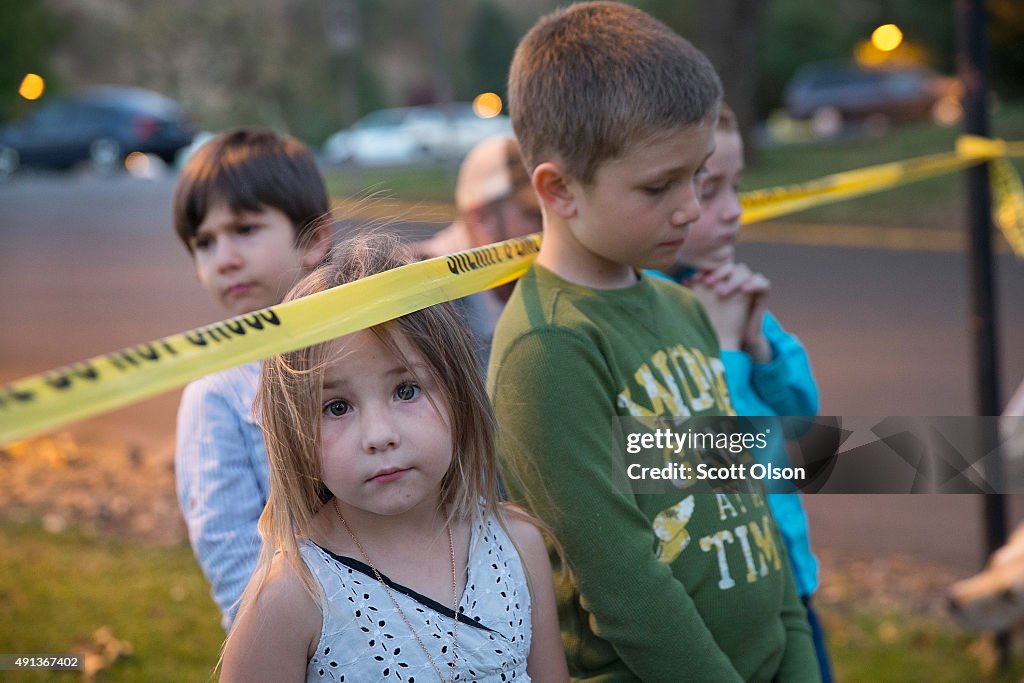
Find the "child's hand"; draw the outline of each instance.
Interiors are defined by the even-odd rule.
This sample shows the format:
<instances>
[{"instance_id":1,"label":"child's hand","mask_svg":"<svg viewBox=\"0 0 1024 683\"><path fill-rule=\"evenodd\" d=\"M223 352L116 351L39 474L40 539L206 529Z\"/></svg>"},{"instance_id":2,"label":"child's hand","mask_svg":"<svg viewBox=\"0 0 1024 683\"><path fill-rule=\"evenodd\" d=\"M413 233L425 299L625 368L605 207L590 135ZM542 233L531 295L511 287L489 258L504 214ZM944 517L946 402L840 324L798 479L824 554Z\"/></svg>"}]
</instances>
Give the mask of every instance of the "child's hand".
<instances>
[{"instance_id":1,"label":"child's hand","mask_svg":"<svg viewBox=\"0 0 1024 683\"><path fill-rule=\"evenodd\" d=\"M721 350L740 350L745 334L750 311L750 296L742 291L742 286L749 274L749 270L737 269L735 264L730 263L708 271L699 271L688 283L694 293L704 306L719 337Z\"/></svg>"},{"instance_id":2,"label":"child's hand","mask_svg":"<svg viewBox=\"0 0 1024 683\"><path fill-rule=\"evenodd\" d=\"M770 281L762 274L753 272L745 264L729 263L710 271L702 271L696 274L689 284L704 305L720 338L722 350L742 350L751 355L755 362L763 363L771 360L771 349L762 332L763 315L766 308L766 299L770 289Z\"/></svg>"},{"instance_id":3,"label":"child's hand","mask_svg":"<svg viewBox=\"0 0 1024 683\"><path fill-rule=\"evenodd\" d=\"M742 350L747 353L758 363L769 363L772 359L772 352L771 347L763 332L763 324L764 314L767 309L767 300L771 286L770 280L762 274L751 272L749 277L740 289L751 296L750 312L742 341Z\"/></svg>"}]
</instances>

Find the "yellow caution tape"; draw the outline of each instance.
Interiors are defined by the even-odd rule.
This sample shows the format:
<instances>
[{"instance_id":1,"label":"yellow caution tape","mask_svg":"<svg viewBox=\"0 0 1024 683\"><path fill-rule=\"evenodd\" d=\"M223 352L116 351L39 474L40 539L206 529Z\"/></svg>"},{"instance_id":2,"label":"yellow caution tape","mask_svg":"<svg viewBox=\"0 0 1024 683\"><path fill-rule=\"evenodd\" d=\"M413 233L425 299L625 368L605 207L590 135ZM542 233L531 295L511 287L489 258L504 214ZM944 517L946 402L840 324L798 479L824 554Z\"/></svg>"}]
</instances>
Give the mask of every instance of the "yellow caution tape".
<instances>
[{"instance_id":1,"label":"yellow caution tape","mask_svg":"<svg viewBox=\"0 0 1024 683\"><path fill-rule=\"evenodd\" d=\"M990 162L990 180L992 188L993 220L1017 257L1024 258L1024 187L1016 170L1004 157Z\"/></svg>"},{"instance_id":2,"label":"yellow caution tape","mask_svg":"<svg viewBox=\"0 0 1024 683\"><path fill-rule=\"evenodd\" d=\"M988 160L1006 157L1024 157L1024 142L1012 142L999 139L989 138L972 135L961 135L956 142L957 153L963 156L974 157L980 160Z\"/></svg>"},{"instance_id":3,"label":"yellow caution tape","mask_svg":"<svg viewBox=\"0 0 1024 683\"><path fill-rule=\"evenodd\" d=\"M747 225L809 208L884 190L908 183L963 169L984 162L1011 156L1024 155L1024 143L1011 143L1001 140L965 135L958 138L955 152L930 155L907 160L882 164L830 175L812 181L786 186L746 192L741 195L741 203L744 210L742 222Z\"/></svg>"},{"instance_id":4,"label":"yellow caution tape","mask_svg":"<svg viewBox=\"0 0 1024 683\"><path fill-rule=\"evenodd\" d=\"M540 249L539 234L413 264L297 300L63 367L0 387L0 445L46 431L60 425L93 416L186 384L204 375L348 334L444 301L466 296L516 279L524 273ZM992 176L996 220L1017 255L1024 255L1024 192L1015 169L1004 160L1006 156L1024 156L1024 144L962 135L954 153L938 154L834 174L806 183L743 193L744 223L751 223L965 168L978 163L994 160Z\"/></svg>"},{"instance_id":5,"label":"yellow caution tape","mask_svg":"<svg viewBox=\"0 0 1024 683\"><path fill-rule=\"evenodd\" d=\"M1007 143L1003 140L970 135L961 135L956 142L956 153L962 157L983 160L988 160L1005 156L1007 152Z\"/></svg>"},{"instance_id":6,"label":"yellow caution tape","mask_svg":"<svg viewBox=\"0 0 1024 683\"><path fill-rule=\"evenodd\" d=\"M540 249L540 235L533 235L412 264L385 272L314 295L87 360L18 381L0 388L0 444L31 436L63 424L105 412L183 385L204 375L348 334L445 301L458 298L517 279L526 270Z\"/></svg>"}]
</instances>

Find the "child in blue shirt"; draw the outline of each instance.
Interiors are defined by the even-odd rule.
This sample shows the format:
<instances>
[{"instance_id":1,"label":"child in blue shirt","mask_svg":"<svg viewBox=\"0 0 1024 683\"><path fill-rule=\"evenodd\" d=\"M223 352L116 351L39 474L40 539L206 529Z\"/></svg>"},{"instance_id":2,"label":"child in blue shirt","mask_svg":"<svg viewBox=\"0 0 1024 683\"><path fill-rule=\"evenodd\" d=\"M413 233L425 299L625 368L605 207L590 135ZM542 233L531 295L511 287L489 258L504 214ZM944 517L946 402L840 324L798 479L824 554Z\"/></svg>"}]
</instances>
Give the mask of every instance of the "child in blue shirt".
<instances>
[{"instance_id":1,"label":"child in blue shirt","mask_svg":"<svg viewBox=\"0 0 1024 683\"><path fill-rule=\"evenodd\" d=\"M328 194L312 153L302 142L266 129L240 128L223 132L204 144L183 168L174 197L173 208L175 230L193 260L198 281L217 304L233 317L279 304L291 287L321 262L332 242ZM185 388L178 412L175 462L177 493L194 552L209 582L226 630L230 626L239 599L255 567L261 544L256 525L269 495L267 456L253 406L261 363L254 362L203 377Z\"/></svg>"},{"instance_id":2,"label":"child in blue shirt","mask_svg":"<svg viewBox=\"0 0 1024 683\"><path fill-rule=\"evenodd\" d=\"M737 416L815 416L819 407L818 391L805 348L795 336L785 331L765 306L770 287L769 279L734 260L734 245L739 234L742 211L737 190L744 170L743 145L733 112L723 103L715 133L716 150L705 164L705 173L700 186L701 216L693 225L678 258L683 265L674 274L674 278L688 285L705 307L719 337L726 380ZM810 601L818 586L818 563L810 548L806 517L798 493L768 493L768 501L786 545L798 593L807 609L823 681L831 681L830 667L822 630ZM767 447L758 455L781 467L789 465L782 430L772 430Z\"/></svg>"}]
</instances>

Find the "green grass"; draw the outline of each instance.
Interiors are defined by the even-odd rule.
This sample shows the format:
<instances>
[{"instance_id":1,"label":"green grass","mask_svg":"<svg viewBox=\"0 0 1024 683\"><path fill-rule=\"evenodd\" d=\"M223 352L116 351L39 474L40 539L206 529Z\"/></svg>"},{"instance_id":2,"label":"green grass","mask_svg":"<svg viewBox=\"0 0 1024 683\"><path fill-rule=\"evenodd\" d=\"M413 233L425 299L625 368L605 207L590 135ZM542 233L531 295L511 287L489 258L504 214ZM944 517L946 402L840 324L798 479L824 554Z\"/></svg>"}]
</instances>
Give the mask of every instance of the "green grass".
<instances>
[{"instance_id":1,"label":"green grass","mask_svg":"<svg viewBox=\"0 0 1024 683\"><path fill-rule=\"evenodd\" d=\"M841 682L868 681L875 683L958 683L964 681L990 681L1004 683L1019 681L1024 673L1024 662L1013 661L1006 672L997 672L995 662L995 651L991 643L939 619L892 613L884 614L855 609L841 616L822 610L836 680Z\"/></svg>"},{"instance_id":2,"label":"green grass","mask_svg":"<svg viewBox=\"0 0 1024 683\"><path fill-rule=\"evenodd\" d=\"M134 652L98 675L97 681L124 681L171 682L208 680L218 657L224 634L206 583L188 547L152 548L105 538L92 538L79 532L48 534L35 525L0 525L0 651L6 654L51 654L67 652L77 644L91 641L95 630L106 625L116 639L130 642ZM68 681L80 679L80 673L37 672L3 672L0 677L3 681Z\"/></svg>"},{"instance_id":3,"label":"green grass","mask_svg":"<svg viewBox=\"0 0 1024 683\"><path fill-rule=\"evenodd\" d=\"M208 596L208 588L187 546L152 548L73 531L57 534L45 533L37 524L0 524L0 649L4 653L42 654L66 652L106 625L116 638L130 642L135 652L98 674L97 682L137 681L208 681L223 638L217 610ZM986 649L977 638L940 619L868 611L856 606L818 607L824 620L838 681L907 682L1016 681L1024 674L1024 662L1017 662L1006 675L992 675ZM81 679L79 673L33 672L2 672L3 681L68 682Z\"/></svg>"},{"instance_id":4,"label":"green grass","mask_svg":"<svg viewBox=\"0 0 1024 683\"><path fill-rule=\"evenodd\" d=\"M960 128L941 128L927 122L894 127L880 138L863 137L839 141L775 146L761 150L757 164L748 169L743 189L761 189L809 180L833 173L930 154L953 151ZM950 174L865 196L793 214L785 220L847 224L943 228L963 225L965 198L963 173ZM458 167L449 165L363 169L350 168L331 171L327 174L329 192L337 199L360 198L374 193L405 200L451 202ZM1010 140L1024 140L1024 102L1002 103L992 115L992 135ZM1015 160L1018 170L1024 171L1022 160Z\"/></svg>"},{"instance_id":5,"label":"green grass","mask_svg":"<svg viewBox=\"0 0 1024 683\"><path fill-rule=\"evenodd\" d=\"M370 196L408 200L452 202L458 166L453 164L438 165L394 167L386 168L348 168L326 172L326 178L329 194L336 199L359 199Z\"/></svg>"}]
</instances>

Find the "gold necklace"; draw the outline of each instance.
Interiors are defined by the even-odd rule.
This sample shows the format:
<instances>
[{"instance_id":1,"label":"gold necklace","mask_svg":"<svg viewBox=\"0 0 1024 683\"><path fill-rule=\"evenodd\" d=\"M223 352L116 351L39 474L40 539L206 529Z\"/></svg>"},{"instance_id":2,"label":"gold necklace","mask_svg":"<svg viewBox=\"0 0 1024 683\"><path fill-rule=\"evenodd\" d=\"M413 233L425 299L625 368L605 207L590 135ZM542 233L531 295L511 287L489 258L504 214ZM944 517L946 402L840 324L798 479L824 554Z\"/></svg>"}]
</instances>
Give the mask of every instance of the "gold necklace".
<instances>
[{"instance_id":1,"label":"gold necklace","mask_svg":"<svg viewBox=\"0 0 1024 683\"><path fill-rule=\"evenodd\" d=\"M378 570L373 564L359 540L342 515L335 497L332 501L332 506L342 525L351 537L361 554L365 563L371 568L377 580L383 587L393 605L412 634L430 663L438 675L440 681L444 683L445 679L439 667L395 598L390 588ZM452 530L450 523L446 527L448 533L451 567L453 610L455 617L453 636L449 683L454 681L456 668L458 637L458 603L455 555Z\"/></svg>"}]
</instances>

